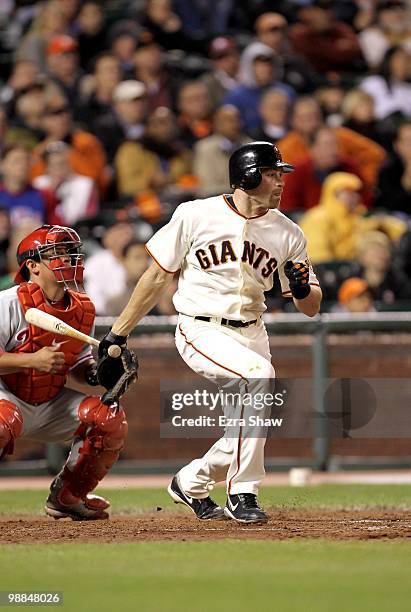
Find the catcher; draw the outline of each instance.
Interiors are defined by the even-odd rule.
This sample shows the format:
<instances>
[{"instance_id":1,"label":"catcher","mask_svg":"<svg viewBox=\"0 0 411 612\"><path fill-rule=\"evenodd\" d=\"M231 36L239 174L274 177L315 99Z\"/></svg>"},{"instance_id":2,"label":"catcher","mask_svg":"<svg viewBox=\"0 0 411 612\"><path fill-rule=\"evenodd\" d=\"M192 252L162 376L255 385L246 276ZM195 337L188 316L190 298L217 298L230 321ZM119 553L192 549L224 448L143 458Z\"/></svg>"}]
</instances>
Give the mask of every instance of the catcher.
<instances>
[{"instance_id":1,"label":"catcher","mask_svg":"<svg viewBox=\"0 0 411 612\"><path fill-rule=\"evenodd\" d=\"M57 317L86 334L92 334L95 315L95 308L87 295L78 290L82 283L85 257L80 252L81 242L78 233L68 227L43 225L21 241L17 250L17 259L20 267L15 279L17 285L0 293L0 458L13 453L14 441L20 436L47 442L73 441L66 464L53 481L44 511L56 519L68 517L74 520L91 520L108 518L109 502L101 497L90 494L117 460L127 433L125 413L117 402L137 373L137 363L130 351L123 351L121 359L111 359L109 368L102 367L97 380L95 364L90 347L77 340L42 330L26 322L24 314L28 308L35 307ZM86 395L65 386L69 374L76 380L94 386L101 384L109 390L104 396Z\"/></svg>"}]
</instances>

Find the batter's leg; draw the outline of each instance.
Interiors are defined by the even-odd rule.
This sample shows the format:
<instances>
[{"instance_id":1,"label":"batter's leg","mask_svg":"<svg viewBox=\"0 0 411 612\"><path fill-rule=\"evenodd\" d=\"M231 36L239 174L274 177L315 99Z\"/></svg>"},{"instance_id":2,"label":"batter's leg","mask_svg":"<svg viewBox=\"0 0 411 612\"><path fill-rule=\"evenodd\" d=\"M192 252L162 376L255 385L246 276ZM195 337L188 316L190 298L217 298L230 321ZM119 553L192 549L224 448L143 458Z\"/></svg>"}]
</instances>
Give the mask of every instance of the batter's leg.
<instances>
[{"instance_id":1,"label":"batter's leg","mask_svg":"<svg viewBox=\"0 0 411 612\"><path fill-rule=\"evenodd\" d=\"M251 376L260 376L251 382L251 393L266 386L265 379L272 379L275 375L274 369L269 361L254 351L250 350L238 340L216 327L210 325L201 329L181 326L176 339L177 347L182 357L194 371L225 386L223 381L230 385L229 376L245 382L251 381ZM265 438L250 437L244 440L240 430L236 438L232 433L216 442L202 458L193 461L179 471L178 475L183 489L188 495L198 498L206 497L213 483L227 479L227 490L244 484L244 492L256 492L264 476L264 452ZM241 416L237 410L236 416Z\"/></svg>"}]
</instances>

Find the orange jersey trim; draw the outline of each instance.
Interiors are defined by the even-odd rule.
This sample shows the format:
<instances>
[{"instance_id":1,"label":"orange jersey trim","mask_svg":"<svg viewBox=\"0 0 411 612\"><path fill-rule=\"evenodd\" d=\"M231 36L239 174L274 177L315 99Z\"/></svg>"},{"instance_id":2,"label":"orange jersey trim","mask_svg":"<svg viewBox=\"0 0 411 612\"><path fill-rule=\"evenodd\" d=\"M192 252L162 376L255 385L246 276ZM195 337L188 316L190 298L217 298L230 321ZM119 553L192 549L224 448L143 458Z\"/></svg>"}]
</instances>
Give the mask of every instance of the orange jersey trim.
<instances>
[{"instance_id":1,"label":"orange jersey trim","mask_svg":"<svg viewBox=\"0 0 411 612\"><path fill-rule=\"evenodd\" d=\"M170 271L163 267L153 255L148 248L146 244L145 247L145 249L148 254L163 271L170 274L174 274L179 271L179 269L173 272L174 271Z\"/></svg>"},{"instance_id":2,"label":"orange jersey trim","mask_svg":"<svg viewBox=\"0 0 411 612\"><path fill-rule=\"evenodd\" d=\"M241 217L247 220L251 220L254 219L259 218L267 214L269 209L267 209L264 213L250 217L247 217L241 213L235 208L232 206L228 200L227 196L224 193L223 197L225 202L231 210Z\"/></svg>"}]
</instances>

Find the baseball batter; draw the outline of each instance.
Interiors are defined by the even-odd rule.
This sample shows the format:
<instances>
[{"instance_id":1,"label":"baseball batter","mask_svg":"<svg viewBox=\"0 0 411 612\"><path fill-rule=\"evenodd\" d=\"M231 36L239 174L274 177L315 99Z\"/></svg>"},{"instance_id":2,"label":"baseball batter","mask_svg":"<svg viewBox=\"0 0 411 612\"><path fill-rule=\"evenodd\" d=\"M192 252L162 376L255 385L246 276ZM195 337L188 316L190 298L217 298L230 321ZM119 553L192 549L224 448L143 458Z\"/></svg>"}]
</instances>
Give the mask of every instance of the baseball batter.
<instances>
[{"instance_id":1,"label":"baseball batter","mask_svg":"<svg viewBox=\"0 0 411 612\"><path fill-rule=\"evenodd\" d=\"M106 511L110 504L103 497L88 495L117 460L127 432L124 411L116 405L106 406L98 395L89 396L65 387L68 373L79 381L97 385L95 366L90 347L77 340L44 331L26 322L24 314L28 308L34 307L53 315L88 335L92 332L95 315L94 306L86 294L69 289L69 282L77 288L82 282L84 257L80 252L81 242L77 233L71 228L45 225L36 230L23 239L18 248L17 257L20 268L15 280L19 284L0 293L0 456L12 454L15 440L21 436L46 442L73 441L67 462L52 484L45 508L46 513L55 518L69 517L74 520L103 519L109 517Z\"/></svg>"},{"instance_id":2,"label":"baseball batter","mask_svg":"<svg viewBox=\"0 0 411 612\"><path fill-rule=\"evenodd\" d=\"M178 288L173 303L180 314L176 331L176 346L184 361L197 373L214 381L223 391L236 379L249 393L264 392L275 374L271 361L268 338L261 316L265 309L264 292L272 287L274 272L278 271L284 296L293 298L297 309L308 316L314 316L319 310L322 294L307 257L306 242L301 229L278 210L283 186L283 173L292 171L294 167L282 161L279 150L269 142L254 142L242 146L232 154L229 164L230 183L235 193L182 203L176 210L170 222L158 231L147 244L147 250L154 261L138 283L129 302L100 346L99 353L104 357L112 344L125 346L127 336L136 324L156 303L162 290L172 279L175 273L179 272ZM267 521L267 515L259 506L257 496L264 473L264 451L265 437L246 436L241 426L237 436L226 436L216 442L205 455L183 467L173 479L168 490L174 501L185 504L201 519L219 519L225 516L241 523L262 523ZM223 510L208 495L214 483L227 480L227 501Z\"/></svg>"}]
</instances>

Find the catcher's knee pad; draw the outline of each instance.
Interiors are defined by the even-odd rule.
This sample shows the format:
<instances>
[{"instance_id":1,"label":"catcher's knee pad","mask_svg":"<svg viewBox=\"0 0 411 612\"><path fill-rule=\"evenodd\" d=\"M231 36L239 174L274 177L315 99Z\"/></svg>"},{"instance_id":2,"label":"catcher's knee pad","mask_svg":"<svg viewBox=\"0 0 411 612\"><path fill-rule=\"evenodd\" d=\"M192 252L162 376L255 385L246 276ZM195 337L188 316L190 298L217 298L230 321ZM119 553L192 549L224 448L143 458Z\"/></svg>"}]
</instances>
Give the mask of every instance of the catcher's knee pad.
<instances>
[{"instance_id":1,"label":"catcher's knee pad","mask_svg":"<svg viewBox=\"0 0 411 612\"><path fill-rule=\"evenodd\" d=\"M81 425L78 431L80 437L75 441L64 471L64 478L70 481L70 490L75 496L83 498L97 486L98 482L102 479L117 460L124 443L128 429L124 411L121 407L115 409L102 403L99 396L91 396L83 399L79 407L79 417Z\"/></svg>"},{"instance_id":2,"label":"catcher's knee pad","mask_svg":"<svg viewBox=\"0 0 411 612\"><path fill-rule=\"evenodd\" d=\"M22 415L18 407L13 403L8 400L0 399L0 459L6 455L13 453L14 444L14 440L21 435L23 427L23 420Z\"/></svg>"}]
</instances>

